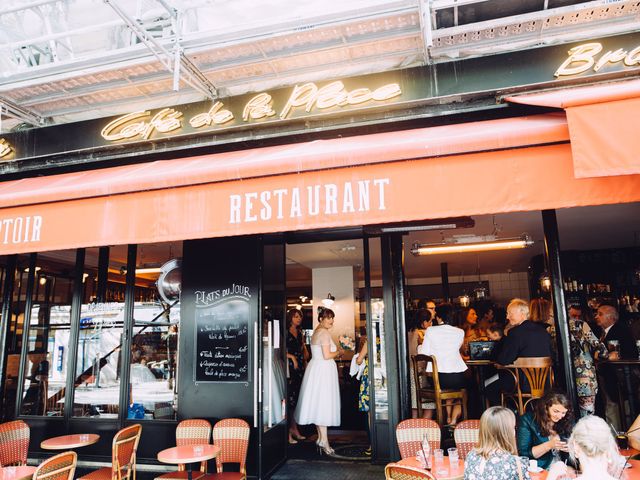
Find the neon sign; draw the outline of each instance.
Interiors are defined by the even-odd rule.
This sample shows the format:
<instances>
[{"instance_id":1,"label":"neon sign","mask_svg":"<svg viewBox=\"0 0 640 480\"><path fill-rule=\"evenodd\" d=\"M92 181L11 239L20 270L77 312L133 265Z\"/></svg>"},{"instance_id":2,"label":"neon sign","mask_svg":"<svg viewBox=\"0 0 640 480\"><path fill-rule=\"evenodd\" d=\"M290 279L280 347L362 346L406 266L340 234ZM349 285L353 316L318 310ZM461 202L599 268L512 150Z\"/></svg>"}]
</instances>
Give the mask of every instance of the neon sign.
<instances>
[{"instance_id":1,"label":"neon sign","mask_svg":"<svg viewBox=\"0 0 640 480\"><path fill-rule=\"evenodd\" d=\"M10 144L4 139L0 139L0 158L1 158L8 156L11 152L12 154L13 150Z\"/></svg>"},{"instance_id":2,"label":"neon sign","mask_svg":"<svg viewBox=\"0 0 640 480\"><path fill-rule=\"evenodd\" d=\"M583 73L591 69L596 72L607 65L622 62L625 66L630 67L640 65L640 45L629 51L620 48L613 51L608 51L597 58L603 48L601 43L594 42L580 45L572 48L568 51L569 57L563 62L553 76L557 77L575 75Z\"/></svg>"},{"instance_id":3,"label":"neon sign","mask_svg":"<svg viewBox=\"0 0 640 480\"><path fill-rule=\"evenodd\" d=\"M359 87L349 91L341 81L335 81L321 87L311 82L295 86L278 114L274 105L275 101L271 94L263 92L252 97L244 104L240 122L247 123L268 119L285 120L297 113L302 115L322 112L331 109L356 106L374 102L382 102L395 98L403 93L398 83L387 84L375 89ZM151 116L150 111L142 111L126 114L111 121L101 131L101 137L108 141L114 141L138 139L147 140L155 133L165 134L183 129L183 112L172 108L166 108ZM195 114L188 119L188 125L194 129L222 126L236 120L235 114L220 101L216 101L208 111Z\"/></svg>"}]
</instances>

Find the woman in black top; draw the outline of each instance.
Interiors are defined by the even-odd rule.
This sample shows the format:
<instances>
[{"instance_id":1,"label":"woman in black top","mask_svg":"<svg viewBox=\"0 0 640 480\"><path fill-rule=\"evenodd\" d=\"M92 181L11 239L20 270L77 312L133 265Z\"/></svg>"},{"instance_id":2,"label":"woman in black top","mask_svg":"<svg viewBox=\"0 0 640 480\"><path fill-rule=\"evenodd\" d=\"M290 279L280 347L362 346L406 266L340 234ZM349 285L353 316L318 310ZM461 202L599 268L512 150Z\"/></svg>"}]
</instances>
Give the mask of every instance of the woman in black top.
<instances>
[{"instance_id":1,"label":"woman in black top","mask_svg":"<svg viewBox=\"0 0 640 480\"><path fill-rule=\"evenodd\" d=\"M301 329L302 317L302 313L296 309L292 309L287 312L287 337L286 341L288 368L288 381L289 433L289 444L295 444L299 440L304 440L305 438L299 431L298 426L293 416L297 403L301 385L304 374L304 369L308 356Z\"/></svg>"}]
</instances>

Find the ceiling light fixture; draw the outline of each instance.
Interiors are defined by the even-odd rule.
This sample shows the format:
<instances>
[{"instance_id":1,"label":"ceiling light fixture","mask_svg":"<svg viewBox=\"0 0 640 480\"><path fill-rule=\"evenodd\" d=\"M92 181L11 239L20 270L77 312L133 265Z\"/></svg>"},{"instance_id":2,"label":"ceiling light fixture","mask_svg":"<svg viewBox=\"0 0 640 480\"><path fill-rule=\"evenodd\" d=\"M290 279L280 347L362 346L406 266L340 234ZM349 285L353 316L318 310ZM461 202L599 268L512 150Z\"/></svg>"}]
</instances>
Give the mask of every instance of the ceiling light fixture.
<instances>
[{"instance_id":1,"label":"ceiling light fixture","mask_svg":"<svg viewBox=\"0 0 640 480\"><path fill-rule=\"evenodd\" d=\"M381 225L364 227L367 234L372 234L420 231L427 231L442 230L464 228L471 228L475 226L475 221L470 217L456 217L427 221L409 222Z\"/></svg>"},{"instance_id":2,"label":"ceiling light fixture","mask_svg":"<svg viewBox=\"0 0 640 480\"><path fill-rule=\"evenodd\" d=\"M529 247L534 243L528 235L525 234L519 237L499 239L494 235L480 236L457 236L437 244L423 244L415 243L411 249L411 253L416 256L427 255L453 253L478 252L509 249L517 249Z\"/></svg>"}]
</instances>

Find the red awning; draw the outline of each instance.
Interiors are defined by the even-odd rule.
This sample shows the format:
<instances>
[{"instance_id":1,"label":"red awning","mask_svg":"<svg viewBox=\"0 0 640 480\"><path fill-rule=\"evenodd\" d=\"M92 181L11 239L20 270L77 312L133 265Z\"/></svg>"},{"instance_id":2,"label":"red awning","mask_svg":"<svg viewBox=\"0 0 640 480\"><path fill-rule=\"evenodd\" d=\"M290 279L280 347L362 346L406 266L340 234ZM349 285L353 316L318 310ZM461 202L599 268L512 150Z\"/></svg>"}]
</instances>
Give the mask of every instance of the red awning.
<instances>
[{"instance_id":1,"label":"red awning","mask_svg":"<svg viewBox=\"0 0 640 480\"><path fill-rule=\"evenodd\" d=\"M571 140L575 177L582 178L616 175L640 174L640 157L637 153L637 125L640 108L640 80L627 81L607 83L584 87L570 88L546 92L508 97L507 101L515 103L561 108L566 110Z\"/></svg>"}]
</instances>

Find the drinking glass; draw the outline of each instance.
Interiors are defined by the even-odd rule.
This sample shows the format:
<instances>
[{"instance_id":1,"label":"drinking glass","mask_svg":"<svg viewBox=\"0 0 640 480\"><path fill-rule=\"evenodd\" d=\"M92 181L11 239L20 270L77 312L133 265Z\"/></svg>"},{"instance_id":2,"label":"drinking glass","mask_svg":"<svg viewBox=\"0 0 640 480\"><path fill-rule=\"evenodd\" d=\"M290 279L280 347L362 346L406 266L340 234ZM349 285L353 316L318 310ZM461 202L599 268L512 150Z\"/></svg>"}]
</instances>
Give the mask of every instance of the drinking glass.
<instances>
[{"instance_id":1,"label":"drinking glass","mask_svg":"<svg viewBox=\"0 0 640 480\"><path fill-rule=\"evenodd\" d=\"M418 462L421 468L426 469L427 469L428 465L423 451L419 449L416 453L416 459Z\"/></svg>"},{"instance_id":2,"label":"drinking glass","mask_svg":"<svg viewBox=\"0 0 640 480\"><path fill-rule=\"evenodd\" d=\"M620 342L617 340L611 340L607 342L607 347L610 353L611 352L620 352Z\"/></svg>"},{"instance_id":3,"label":"drinking glass","mask_svg":"<svg viewBox=\"0 0 640 480\"><path fill-rule=\"evenodd\" d=\"M618 432L616 436L616 441L619 449L624 450L628 449L628 438L625 432Z\"/></svg>"},{"instance_id":4,"label":"drinking glass","mask_svg":"<svg viewBox=\"0 0 640 480\"><path fill-rule=\"evenodd\" d=\"M442 464L444 461L444 450L442 449L435 449L433 450L434 458L434 463L438 464Z\"/></svg>"},{"instance_id":5,"label":"drinking glass","mask_svg":"<svg viewBox=\"0 0 640 480\"><path fill-rule=\"evenodd\" d=\"M448 448L447 452L448 454L450 465L457 465L459 460L459 457L457 448Z\"/></svg>"}]
</instances>

